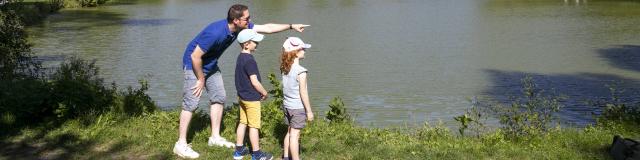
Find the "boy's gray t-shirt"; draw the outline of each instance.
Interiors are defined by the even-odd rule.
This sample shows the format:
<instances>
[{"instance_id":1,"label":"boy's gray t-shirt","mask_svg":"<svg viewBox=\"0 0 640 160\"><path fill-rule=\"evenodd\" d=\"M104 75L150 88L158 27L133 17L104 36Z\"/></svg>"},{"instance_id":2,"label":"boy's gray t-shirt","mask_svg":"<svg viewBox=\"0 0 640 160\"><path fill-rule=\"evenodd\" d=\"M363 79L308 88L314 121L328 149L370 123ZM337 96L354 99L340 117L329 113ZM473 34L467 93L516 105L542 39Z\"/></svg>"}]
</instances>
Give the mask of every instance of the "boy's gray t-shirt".
<instances>
[{"instance_id":1,"label":"boy's gray t-shirt","mask_svg":"<svg viewBox=\"0 0 640 160\"><path fill-rule=\"evenodd\" d=\"M297 80L297 76L302 73L307 72L307 71L308 70L303 67L296 63L297 64L292 64L292 66L288 74L282 74L283 87L284 97L283 104L285 108L290 109L303 109L304 107L301 100L299 90L299 81Z\"/></svg>"}]
</instances>

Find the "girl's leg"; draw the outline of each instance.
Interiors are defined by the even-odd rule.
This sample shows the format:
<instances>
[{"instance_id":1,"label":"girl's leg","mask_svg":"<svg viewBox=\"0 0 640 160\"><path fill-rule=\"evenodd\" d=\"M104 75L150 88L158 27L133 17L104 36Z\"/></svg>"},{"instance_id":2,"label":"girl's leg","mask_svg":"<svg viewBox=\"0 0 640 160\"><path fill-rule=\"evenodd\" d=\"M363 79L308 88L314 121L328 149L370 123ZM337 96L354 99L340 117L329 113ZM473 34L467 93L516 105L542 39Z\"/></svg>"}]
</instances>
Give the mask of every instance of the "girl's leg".
<instances>
[{"instance_id":1,"label":"girl's leg","mask_svg":"<svg viewBox=\"0 0 640 160\"><path fill-rule=\"evenodd\" d=\"M289 136L290 156L292 160L299 160L299 137L300 129L290 128Z\"/></svg>"},{"instance_id":2,"label":"girl's leg","mask_svg":"<svg viewBox=\"0 0 640 160\"><path fill-rule=\"evenodd\" d=\"M289 126L286 136L284 138L283 155L283 157L289 157L289 134L291 129Z\"/></svg>"}]
</instances>

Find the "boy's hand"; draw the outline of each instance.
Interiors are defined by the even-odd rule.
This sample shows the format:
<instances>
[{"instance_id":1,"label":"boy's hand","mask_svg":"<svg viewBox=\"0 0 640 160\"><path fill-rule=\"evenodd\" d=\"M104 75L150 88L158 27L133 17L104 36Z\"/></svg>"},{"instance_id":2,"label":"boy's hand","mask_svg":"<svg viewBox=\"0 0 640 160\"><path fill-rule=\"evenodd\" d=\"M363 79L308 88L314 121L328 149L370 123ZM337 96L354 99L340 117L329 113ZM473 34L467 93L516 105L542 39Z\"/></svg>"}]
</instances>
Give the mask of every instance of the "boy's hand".
<instances>
[{"instance_id":1,"label":"boy's hand","mask_svg":"<svg viewBox=\"0 0 640 160\"><path fill-rule=\"evenodd\" d=\"M307 121L311 122L312 120L313 122L314 117L313 112L309 112L305 113L307 114Z\"/></svg>"},{"instance_id":2,"label":"boy's hand","mask_svg":"<svg viewBox=\"0 0 640 160\"><path fill-rule=\"evenodd\" d=\"M261 100L266 100L268 98L268 94L266 93L265 93L261 95Z\"/></svg>"}]
</instances>

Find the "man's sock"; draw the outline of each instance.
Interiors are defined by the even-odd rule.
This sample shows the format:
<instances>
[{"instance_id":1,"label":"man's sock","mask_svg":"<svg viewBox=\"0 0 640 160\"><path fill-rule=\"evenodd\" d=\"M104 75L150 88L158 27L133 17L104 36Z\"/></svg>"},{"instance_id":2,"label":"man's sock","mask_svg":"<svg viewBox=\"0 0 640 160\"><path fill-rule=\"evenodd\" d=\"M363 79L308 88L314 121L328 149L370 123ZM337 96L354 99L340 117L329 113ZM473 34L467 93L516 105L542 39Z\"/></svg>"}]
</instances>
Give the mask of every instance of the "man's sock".
<instances>
[{"instance_id":1,"label":"man's sock","mask_svg":"<svg viewBox=\"0 0 640 160\"><path fill-rule=\"evenodd\" d=\"M237 145L236 143L236 148L235 146L236 151L240 152L241 150L242 152L243 146L244 145Z\"/></svg>"}]
</instances>

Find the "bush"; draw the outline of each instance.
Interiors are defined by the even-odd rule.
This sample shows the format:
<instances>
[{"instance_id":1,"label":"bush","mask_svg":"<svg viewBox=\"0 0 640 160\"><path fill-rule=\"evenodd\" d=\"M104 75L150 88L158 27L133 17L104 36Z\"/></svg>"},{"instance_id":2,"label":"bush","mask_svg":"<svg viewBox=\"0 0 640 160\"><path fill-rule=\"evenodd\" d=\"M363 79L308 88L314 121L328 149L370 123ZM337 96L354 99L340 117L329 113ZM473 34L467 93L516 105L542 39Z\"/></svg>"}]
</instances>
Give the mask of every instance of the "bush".
<instances>
[{"instance_id":1,"label":"bush","mask_svg":"<svg viewBox=\"0 0 640 160\"><path fill-rule=\"evenodd\" d=\"M486 113L488 112L485 107L481 106L476 97L472 97L474 98L471 100L472 107L470 109L466 110L464 114L456 117L454 117L454 120L460 123L460 127L458 131L461 136L465 136L465 132L468 128L469 129L477 136L479 136L488 130L488 127L484 125L487 119Z\"/></svg>"},{"instance_id":2,"label":"bush","mask_svg":"<svg viewBox=\"0 0 640 160\"><path fill-rule=\"evenodd\" d=\"M141 88L135 89L129 87L126 91L118 92L114 83L111 87L106 87L99 75L99 69L95 66L95 62L88 62L76 58L72 58L62 63L55 73L49 77L44 77L39 63L33 60L33 54L30 49L30 45L26 39L27 35L24 29L24 21L32 15L40 15L50 7L41 2L36 2L28 6L18 1L10 1L6 4L0 5L0 116L0 125L9 126L20 124L34 124L40 122L44 119L55 117L59 122L78 117L80 115L101 114L107 111L112 111L129 115L139 115L156 110L156 106L146 93L148 86L147 81L140 80ZM62 0L51 0L51 5L58 5ZM36 13L31 13L35 7ZM97 3L103 3L103 0Z\"/></svg>"},{"instance_id":3,"label":"bush","mask_svg":"<svg viewBox=\"0 0 640 160\"><path fill-rule=\"evenodd\" d=\"M339 97L334 97L331 101L329 105L330 109L326 114L326 118L332 123L350 122L352 121L349 114L347 112L343 102L341 98Z\"/></svg>"},{"instance_id":4,"label":"bush","mask_svg":"<svg viewBox=\"0 0 640 160\"><path fill-rule=\"evenodd\" d=\"M5 8L7 6L1 6L0 13L0 79L12 79L34 75L39 67L39 64L34 62L32 59L32 53L30 49L30 45L26 39L27 35L24 29L23 23L18 14L13 10Z\"/></svg>"},{"instance_id":5,"label":"bush","mask_svg":"<svg viewBox=\"0 0 640 160\"><path fill-rule=\"evenodd\" d=\"M15 120L7 121L13 123L6 123L3 125L14 125L13 122L26 124L39 122L45 118L51 116L51 108L49 107L50 101L50 85L42 80L30 78L14 80L0 80L0 114L9 115Z\"/></svg>"},{"instance_id":6,"label":"bush","mask_svg":"<svg viewBox=\"0 0 640 160\"><path fill-rule=\"evenodd\" d=\"M30 49L30 45L26 39L27 35L24 29L24 24L15 9L21 7L13 2L8 3L0 6L0 112L3 116L2 121L2 125L14 125L14 123L27 123L41 120L43 115L47 114L49 108L45 107L48 102L50 90L47 81L38 79L40 64L32 60L32 53ZM32 117L27 121L23 121L28 117Z\"/></svg>"},{"instance_id":7,"label":"bush","mask_svg":"<svg viewBox=\"0 0 640 160\"><path fill-rule=\"evenodd\" d=\"M612 121L626 123L640 124L640 102L623 102L618 95L622 95L623 91L616 89L616 85L608 85L611 94L611 98L607 100L599 101L592 104L603 109L601 114L598 119L601 121Z\"/></svg>"},{"instance_id":8,"label":"bush","mask_svg":"<svg viewBox=\"0 0 640 160\"><path fill-rule=\"evenodd\" d=\"M550 124L554 118L552 114L558 111L562 106L558 101L562 98L552 96L544 95L544 90L538 88L529 74L522 79L523 91L524 97L513 101L510 107L502 107L501 105L493 106L493 108L500 118L500 123L503 125L502 128L506 135L511 138L534 136L546 133L553 127Z\"/></svg>"},{"instance_id":9,"label":"bush","mask_svg":"<svg viewBox=\"0 0 640 160\"><path fill-rule=\"evenodd\" d=\"M76 0L80 5L82 7L95 7L102 4L107 3L105 2L109 0Z\"/></svg>"},{"instance_id":10,"label":"bush","mask_svg":"<svg viewBox=\"0 0 640 160\"><path fill-rule=\"evenodd\" d=\"M56 101L52 107L54 108L54 114L61 120L78 117L78 115L90 113L92 112L101 113L108 110L114 99L115 90L115 85L111 88L105 87L102 79L98 77L99 69L95 65L95 61L88 63L74 57L62 64L53 76L53 94L52 96Z\"/></svg>"},{"instance_id":11,"label":"bush","mask_svg":"<svg viewBox=\"0 0 640 160\"><path fill-rule=\"evenodd\" d=\"M143 115L154 112L157 108L157 107L151 97L145 93L148 89L148 83L145 79L140 79L138 83L142 86L138 89L134 90L131 86L127 87L127 91L118 92L117 99L113 107L112 111L116 113L122 113L126 115L133 116L138 116Z\"/></svg>"},{"instance_id":12,"label":"bush","mask_svg":"<svg viewBox=\"0 0 640 160\"><path fill-rule=\"evenodd\" d=\"M284 137L286 133L286 126L283 121L284 117L284 113L282 109L283 101L284 97L282 88L281 83L276 77L274 73L270 73L268 77L272 86L273 84L273 89L268 92L272 95L273 100L267 102L263 104L261 109L262 111L262 124L261 135L268 136Z\"/></svg>"}]
</instances>

